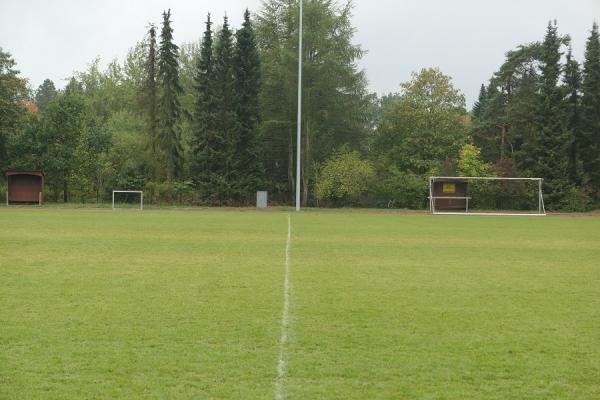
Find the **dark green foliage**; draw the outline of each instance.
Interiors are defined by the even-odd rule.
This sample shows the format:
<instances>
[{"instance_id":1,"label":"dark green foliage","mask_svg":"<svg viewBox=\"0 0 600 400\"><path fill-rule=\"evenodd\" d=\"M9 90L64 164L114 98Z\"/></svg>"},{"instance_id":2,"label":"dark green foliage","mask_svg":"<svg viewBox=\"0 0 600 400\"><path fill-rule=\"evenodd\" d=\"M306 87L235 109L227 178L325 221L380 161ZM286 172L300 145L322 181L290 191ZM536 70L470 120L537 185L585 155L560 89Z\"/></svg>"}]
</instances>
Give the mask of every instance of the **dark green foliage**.
<instances>
[{"instance_id":1,"label":"dark green foliage","mask_svg":"<svg viewBox=\"0 0 600 400\"><path fill-rule=\"evenodd\" d=\"M215 160L215 167L219 169L220 177L215 188L218 192L219 202L229 201L238 195L237 188L236 173L238 165L235 154L238 144L238 124L235 111L235 99L233 64L234 47L233 40L233 35L226 16L221 30L217 36L214 51L214 77L215 124L215 130L221 138L222 146L219 150L221 154L219 161Z\"/></svg>"},{"instance_id":2,"label":"dark green foliage","mask_svg":"<svg viewBox=\"0 0 600 400\"><path fill-rule=\"evenodd\" d=\"M472 112L473 117L477 120L481 119L484 110L486 106L486 103L488 98L486 88L484 84L482 84L480 88L478 99L475 103L473 107Z\"/></svg>"},{"instance_id":3,"label":"dark green foliage","mask_svg":"<svg viewBox=\"0 0 600 400\"><path fill-rule=\"evenodd\" d=\"M192 178L199 191L204 200L216 201L218 197L218 189L221 185L220 168L224 164L222 155L225 145L222 135L217 131L216 122L216 112L214 70L213 37L212 24L209 13L202 42L200 56L197 61L197 70L195 76L195 107L193 111L192 149L193 157L191 168Z\"/></svg>"},{"instance_id":4,"label":"dark green foliage","mask_svg":"<svg viewBox=\"0 0 600 400\"><path fill-rule=\"evenodd\" d=\"M39 157L41 158L40 163L44 166L47 182L57 198L59 192L62 191L63 201L67 202L69 198L69 185L71 181L71 176L77 166L77 159L74 155L85 127L85 102L83 96L76 90L77 86L76 82L73 78L69 85L69 89L55 100L49 103L45 113L42 117L41 136L43 143Z\"/></svg>"},{"instance_id":5,"label":"dark green foliage","mask_svg":"<svg viewBox=\"0 0 600 400\"><path fill-rule=\"evenodd\" d=\"M539 77L538 67L540 56L540 44L532 43L507 53L505 62L493 76L487 88L480 92L480 97L473 111L474 120L472 134L475 145L481 149L484 160L488 162L503 164L507 162L516 162L520 165L527 163L527 155L523 150L532 139L534 114L536 110L537 88Z\"/></svg>"},{"instance_id":6,"label":"dark green foliage","mask_svg":"<svg viewBox=\"0 0 600 400\"><path fill-rule=\"evenodd\" d=\"M586 45L585 59L583 66L583 73L581 107L581 155L587 182L596 202L600 202L600 36L596 22L593 26L591 33Z\"/></svg>"},{"instance_id":7,"label":"dark green foliage","mask_svg":"<svg viewBox=\"0 0 600 400\"><path fill-rule=\"evenodd\" d=\"M157 110L158 110L158 91L156 79L157 75L156 70L157 63L156 54L156 27L152 24L148 31L148 55L145 67L144 95L144 99L143 103L146 107L149 142L153 155L158 159L159 147L159 122Z\"/></svg>"},{"instance_id":8,"label":"dark green foliage","mask_svg":"<svg viewBox=\"0 0 600 400\"><path fill-rule=\"evenodd\" d=\"M159 46L157 29L151 24L145 39L133 46L122 64L112 60L104 70L100 59L94 60L86 71L77 73L63 91L58 91L48 79L35 92L36 109L10 55L0 51L0 168L44 169L50 194L77 201L108 200L111 189L145 189L150 202L233 205L249 204L258 188L268 190L270 199L280 203L291 200L295 190L298 35L298 2L294 0L265 0L255 26L247 10L241 28L234 33L227 20L214 39L210 17L202 41L175 46L169 11L164 13ZM330 0L305 0L302 137L302 196L304 204L317 199L314 188L327 164L333 169L320 197L336 205L357 204L367 206L423 208L426 204L428 174L496 174L500 176L536 175L546 179L547 203L550 209L577 210L587 208L592 197L600 205L600 36L594 24L581 68L570 52L561 58L569 39L558 35L555 25L550 24L544 43L528 43L508 52L504 63L482 89L470 115L466 112L463 96L451 85L451 79L435 69L425 69L402 87L402 92L380 97L366 92L365 74L356 67L363 51L353 43L352 4ZM359 194L343 195L353 171L333 161L340 148L361 160L368 159L376 172L367 186L362 179ZM536 196L536 191L505 187L477 192L479 198L496 207L524 208ZM481 161L473 145L481 149Z\"/></svg>"},{"instance_id":9,"label":"dark green foliage","mask_svg":"<svg viewBox=\"0 0 600 400\"><path fill-rule=\"evenodd\" d=\"M403 172L391 165L387 170L381 172L380 176L375 185L374 193L376 197L375 205L380 208L421 209L427 206L428 184L427 180L423 177L410 172Z\"/></svg>"},{"instance_id":10,"label":"dark green foliage","mask_svg":"<svg viewBox=\"0 0 600 400\"><path fill-rule=\"evenodd\" d=\"M549 23L546 36L542 45L541 60L541 75L535 122L535 135L533 144L529 149L532 161L529 167L531 174L545 179L545 191L547 198L547 205L552 209L559 209L572 188L570 180L570 153L573 140L572 133L568 127L564 101L563 90L559 85L561 73L561 66L560 62L562 54L560 50L565 40L558 35L556 24Z\"/></svg>"},{"instance_id":11,"label":"dark green foliage","mask_svg":"<svg viewBox=\"0 0 600 400\"><path fill-rule=\"evenodd\" d=\"M302 166L302 199L305 204L312 195L310 190L315 174L314 166L330 157L333 152L343 144L348 144L354 149L363 148L367 141L368 115L368 99L364 73L358 69L356 64L363 54L362 49L353 43L354 29L351 22L352 2L341 5L328 0L305 1L304 18L303 79ZM257 36L261 53L263 85L261 104L263 115L262 127L264 140L267 175L270 179L270 189L280 198L291 197L295 183L295 168L298 48L298 2L286 0L265 0L257 25Z\"/></svg>"},{"instance_id":12,"label":"dark green foliage","mask_svg":"<svg viewBox=\"0 0 600 400\"><path fill-rule=\"evenodd\" d=\"M214 44L209 14L206 26L196 76L196 97L193 145L194 159L192 166L193 179L204 201L219 204L230 202L234 199L237 182L235 178L236 166L235 152L237 148L237 123L235 111L233 61L233 36L226 17Z\"/></svg>"},{"instance_id":13,"label":"dark green foliage","mask_svg":"<svg viewBox=\"0 0 600 400\"><path fill-rule=\"evenodd\" d=\"M35 92L35 101L39 111L43 112L50 101L54 99L58 94L54 84L51 79L45 79L44 81Z\"/></svg>"},{"instance_id":14,"label":"dark green foliage","mask_svg":"<svg viewBox=\"0 0 600 400\"><path fill-rule=\"evenodd\" d=\"M235 105L234 103L238 126L238 133L236 155L236 165L237 195L240 201L247 201L253 198L256 191L261 188L263 180L263 169L260 158L262 148L259 141L259 131L260 117L259 96L261 81L261 67L253 24L250 19L250 12L245 10L243 27L236 32L236 43L234 53L233 62Z\"/></svg>"},{"instance_id":15,"label":"dark green foliage","mask_svg":"<svg viewBox=\"0 0 600 400\"><path fill-rule=\"evenodd\" d=\"M569 156L570 167L570 178L572 183L580 186L583 182L583 163L580 156L583 150L581 147L582 141L580 115L580 99L581 75L579 65L572 55L572 50L570 47L566 59L566 63L564 73L565 107L567 125L572 139L572 143Z\"/></svg>"},{"instance_id":16,"label":"dark green foliage","mask_svg":"<svg viewBox=\"0 0 600 400\"><path fill-rule=\"evenodd\" d=\"M173 32L170 19L171 15L169 10L163 13L163 22L161 31L160 44L158 52L158 69L157 78L160 88L158 106L158 111L160 118L160 122L158 134L159 142L162 147L166 164L167 180L170 181L177 178L182 174L183 168L182 162L183 158L183 150L181 144L180 122L181 108L179 100L182 90L179 83L178 46L173 43Z\"/></svg>"},{"instance_id":17,"label":"dark green foliage","mask_svg":"<svg viewBox=\"0 0 600 400\"><path fill-rule=\"evenodd\" d=\"M22 117L26 113L22 103L26 98L26 90L25 81L19 77L19 71L15 69L16 63L8 52L4 52L0 47L0 172L8 165L7 152L7 145L13 136L17 134Z\"/></svg>"}]
</instances>

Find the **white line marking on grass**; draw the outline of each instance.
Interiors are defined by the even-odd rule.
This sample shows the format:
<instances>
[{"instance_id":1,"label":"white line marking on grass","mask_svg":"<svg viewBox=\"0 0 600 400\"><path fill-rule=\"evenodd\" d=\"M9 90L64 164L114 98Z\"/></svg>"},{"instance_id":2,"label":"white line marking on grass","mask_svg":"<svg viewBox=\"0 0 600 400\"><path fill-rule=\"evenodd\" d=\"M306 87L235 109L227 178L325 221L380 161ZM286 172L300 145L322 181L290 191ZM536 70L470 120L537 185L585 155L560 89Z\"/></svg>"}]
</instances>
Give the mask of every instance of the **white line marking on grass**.
<instances>
[{"instance_id":1,"label":"white line marking on grass","mask_svg":"<svg viewBox=\"0 0 600 400\"><path fill-rule=\"evenodd\" d=\"M287 239L285 251L285 267L284 290L284 299L281 326L280 346L279 357L277 367L277 376L275 384L275 400L284 400L284 382L286 375L286 367L285 352L288 339L289 317L290 278L289 277L290 266L289 264L290 256L289 256L291 244L291 215L288 213L288 226Z\"/></svg>"}]
</instances>

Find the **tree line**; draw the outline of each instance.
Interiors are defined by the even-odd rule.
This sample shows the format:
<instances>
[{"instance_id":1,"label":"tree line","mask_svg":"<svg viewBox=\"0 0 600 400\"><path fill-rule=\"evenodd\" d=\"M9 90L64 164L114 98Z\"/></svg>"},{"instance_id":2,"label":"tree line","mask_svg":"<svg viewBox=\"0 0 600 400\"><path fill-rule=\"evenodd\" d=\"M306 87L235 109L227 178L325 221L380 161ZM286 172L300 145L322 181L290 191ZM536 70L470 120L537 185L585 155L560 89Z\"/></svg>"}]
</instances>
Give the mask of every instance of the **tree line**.
<instances>
[{"instance_id":1,"label":"tree line","mask_svg":"<svg viewBox=\"0 0 600 400\"><path fill-rule=\"evenodd\" d=\"M481 149L485 159L496 164L497 173L510 176L522 174L544 178L547 199L554 209L585 209L600 202L600 43L598 26L595 22L586 45L583 67L573 57L570 36L559 34L556 21L549 22L544 41L527 44L507 53L506 61L490 80L488 85L482 85L479 98L472 111L474 143Z\"/></svg>"},{"instance_id":2,"label":"tree line","mask_svg":"<svg viewBox=\"0 0 600 400\"><path fill-rule=\"evenodd\" d=\"M245 10L242 26L234 30L226 17L216 27L209 14L204 22L204 32L198 42L175 45L171 10L163 12L161 26L149 25L144 38L131 49L123 61L114 60L103 70L95 59L86 71L76 73L61 91L49 80L31 91L9 53L0 50L0 166L4 169L40 169L46 173L48 197L58 201L101 202L115 189L144 190L149 202L221 205L251 205L257 190L268 190L273 201L286 205L294 199L296 134L298 21L297 1L267 0L256 15ZM549 209L586 210L600 205L600 40L596 23L591 29L582 66L575 60L570 49L570 37L559 34L556 22L549 23L543 41L522 45L506 54L506 61L482 88L477 102L469 113L463 94L452 84L452 79L437 68L425 68L400 85L400 92L379 96L368 91L365 73L356 66L365 51L353 43L352 4L320 0L306 1L304 46L301 191L304 205L422 208L427 204L427 177L435 174L452 175L543 176Z\"/></svg>"}]
</instances>

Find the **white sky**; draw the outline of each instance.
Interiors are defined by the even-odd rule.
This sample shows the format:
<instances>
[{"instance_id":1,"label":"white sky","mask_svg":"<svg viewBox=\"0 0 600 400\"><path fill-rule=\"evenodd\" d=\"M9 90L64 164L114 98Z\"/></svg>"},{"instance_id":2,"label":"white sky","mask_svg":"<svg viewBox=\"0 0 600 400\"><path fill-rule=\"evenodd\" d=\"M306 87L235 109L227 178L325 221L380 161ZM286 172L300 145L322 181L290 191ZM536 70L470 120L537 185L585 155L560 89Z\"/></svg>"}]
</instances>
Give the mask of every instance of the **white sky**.
<instances>
[{"instance_id":1,"label":"white sky","mask_svg":"<svg viewBox=\"0 0 600 400\"><path fill-rule=\"evenodd\" d=\"M354 23L357 30L355 39L368 53L359 64L366 70L371 90L381 93L397 91L400 83L409 79L411 72L426 67L436 66L454 78L455 85L466 94L468 105L476 99L479 88L503 62L505 52L521 44L542 39L548 20L557 18L560 32L571 34L576 59L582 62L585 43L594 20L600 21L600 0L384 0L355 0ZM97 55L105 62L117 57L122 60L128 49L142 38L149 22L159 23L163 9L171 8L175 39L179 43L197 40L203 32L205 16L210 11L217 21L227 12L234 27L239 27L245 6L255 13L260 8L261 0L220 0L206 1L170 0L0 0L0 47L10 52L18 63L18 68L34 89L47 77L60 87L74 71L84 70Z\"/></svg>"}]
</instances>

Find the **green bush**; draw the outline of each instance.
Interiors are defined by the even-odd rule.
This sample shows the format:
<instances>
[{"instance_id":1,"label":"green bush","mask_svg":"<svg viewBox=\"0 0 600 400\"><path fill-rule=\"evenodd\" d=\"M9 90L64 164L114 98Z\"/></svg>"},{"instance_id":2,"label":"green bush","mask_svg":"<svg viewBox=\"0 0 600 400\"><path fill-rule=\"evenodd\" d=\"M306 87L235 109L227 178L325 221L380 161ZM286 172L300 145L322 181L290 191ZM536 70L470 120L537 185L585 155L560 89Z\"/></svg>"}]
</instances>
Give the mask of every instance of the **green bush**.
<instances>
[{"instance_id":1,"label":"green bush","mask_svg":"<svg viewBox=\"0 0 600 400\"><path fill-rule=\"evenodd\" d=\"M176 198L180 206L185 203L189 204L193 202L193 198L195 193L193 186L193 181L182 181L180 182L175 182L173 186L173 194Z\"/></svg>"},{"instance_id":2,"label":"green bush","mask_svg":"<svg viewBox=\"0 0 600 400\"><path fill-rule=\"evenodd\" d=\"M590 210L591 206L591 200L589 196L585 191L578 188L573 187L566 195L564 198L560 208L561 211L572 212L582 212Z\"/></svg>"},{"instance_id":3,"label":"green bush","mask_svg":"<svg viewBox=\"0 0 600 400\"><path fill-rule=\"evenodd\" d=\"M361 160L360 155L354 151L344 151L336 154L329 159L325 163L318 173L316 181L316 197L318 201L324 201L333 205L355 205L359 202L361 195L365 193L369 187L370 182L375 178L375 171L373 166L369 161Z\"/></svg>"},{"instance_id":4,"label":"green bush","mask_svg":"<svg viewBox=\"0 0 600 400\"><path fill-rule=\"evenodd\" d=\"M426 178L407 172L403 172L391 167L378 181L374 189L374 193L377 200L375 206L383 208L393 208L422 209L426 207L428 194L428 183Z\"/></svg>"}]
</instances>

